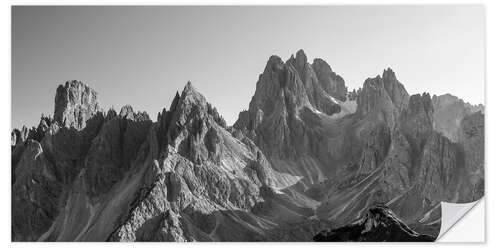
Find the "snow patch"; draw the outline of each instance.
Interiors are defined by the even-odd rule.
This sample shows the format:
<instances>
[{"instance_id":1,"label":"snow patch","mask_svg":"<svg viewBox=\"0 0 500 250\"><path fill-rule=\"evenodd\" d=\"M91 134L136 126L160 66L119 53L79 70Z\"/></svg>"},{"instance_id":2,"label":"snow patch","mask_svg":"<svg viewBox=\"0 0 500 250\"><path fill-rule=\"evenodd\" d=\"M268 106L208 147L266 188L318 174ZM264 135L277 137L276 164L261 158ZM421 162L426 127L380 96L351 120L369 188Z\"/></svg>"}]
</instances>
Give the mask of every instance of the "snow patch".
<instances>
[{"instance_id":1,"label":"snow patch","mask_svg":"<svg viewBox=\"0 0 500 250\"><path fill-rule=\"evenodd\" d=\"M339 105L340 105L340 102L342 101L335 99L337 98L331 97L333 96L328 95L329 99L333 102Z\"/></svg>"}]
</instances>

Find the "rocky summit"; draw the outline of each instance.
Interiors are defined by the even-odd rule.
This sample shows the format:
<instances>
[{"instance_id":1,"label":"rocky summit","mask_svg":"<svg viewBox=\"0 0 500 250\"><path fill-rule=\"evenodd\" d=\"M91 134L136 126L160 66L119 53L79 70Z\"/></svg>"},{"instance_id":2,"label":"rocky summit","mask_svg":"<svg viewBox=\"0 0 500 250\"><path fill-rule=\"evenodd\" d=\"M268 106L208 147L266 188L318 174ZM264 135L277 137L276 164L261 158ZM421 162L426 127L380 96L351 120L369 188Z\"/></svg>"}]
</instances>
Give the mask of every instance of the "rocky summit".
<instances>
[{"instance_id":1,"label":"rocky summit","mask_svg":"<svg viewBox=\"0 0 500 250\"><path fill-rule=\"evenodd\" d=\"M97 92L82 82L70 80L56 89L54 114L49 116L42 115L37 127L14 129L11 134L12 205L12 241L339 241L432 241L439 234L441 215L440 202L472 202L484 196L484 107L471 105L452 95L432 96L428 93L410 95L391 68L385 69L382 74L366 79L361 88L349 91L343 78L323 59L309 60L302 49L285 61L277 56L270 56L257 82L255 91L247 110L241 111L236 122L231 127L213 105L189 81L181 92L173 93L173 103L159 112L154 120L147 114L127 105L118 110L104 110L99 105Z\"/></svg>"}]
</instances>

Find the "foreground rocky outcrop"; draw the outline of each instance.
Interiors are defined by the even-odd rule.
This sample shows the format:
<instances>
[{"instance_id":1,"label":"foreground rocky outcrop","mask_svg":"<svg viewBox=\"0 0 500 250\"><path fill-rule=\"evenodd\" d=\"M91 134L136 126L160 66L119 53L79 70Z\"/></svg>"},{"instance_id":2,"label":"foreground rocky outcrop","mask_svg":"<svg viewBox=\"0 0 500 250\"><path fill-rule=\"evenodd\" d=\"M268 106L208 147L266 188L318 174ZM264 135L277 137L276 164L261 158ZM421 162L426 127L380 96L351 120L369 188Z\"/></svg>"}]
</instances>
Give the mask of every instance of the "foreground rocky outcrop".
<instances>
[{"instance_id":1,"label":"foreground rocky outcrop","mask_svg":"<svg viewBox=\"0 0 500 250\"><path fill-rule=\"evenodd\" d=\"M112 109L104 112L99 106L96 92L82 82L70 81L57 87L54 116L42 116L38 127L15 129L11 134L12 176L12 241L310 241L321 229L344 228L335 234L337 239L378 241L387 240L428 240L440 232L440 202L471 202L484 196L484 115L480 112L446 114L460 121L452 139L441 128L447 128L440 113L451 105L430 97L428 93L409 95L392 69L385 69L382 74L366 80L361 89L348 92L343 79L322 59L314 59L310 65L304 51L300 50L284 63L278 56L271 56L258 80L255 93L247 110L242 111L233 126L228 126L220 113L188 82L181 93L176 93L171 104L159 112L154 122L145 112L138 112L126 104L119 112ZM369 227L370 231L358 232L361 227Z\"/></svg>"},{"instance_id":2,"label":"foreground rocky outcrop","mask_svg":"<svg viewBox=\"0 0 500 250\"><path fill-rule=\"evenodd\" d=\"M420 234L414 231L410 228L402 221L387 207L378 205L370 208L365 214L354 223L328 231L323 231L314 236L313 240L323 242L341 241L343 242L347 241L368 242L379 241L402 242L418 242L433 241L436 239L430 235Z\"/></svg>"}]
</instances>

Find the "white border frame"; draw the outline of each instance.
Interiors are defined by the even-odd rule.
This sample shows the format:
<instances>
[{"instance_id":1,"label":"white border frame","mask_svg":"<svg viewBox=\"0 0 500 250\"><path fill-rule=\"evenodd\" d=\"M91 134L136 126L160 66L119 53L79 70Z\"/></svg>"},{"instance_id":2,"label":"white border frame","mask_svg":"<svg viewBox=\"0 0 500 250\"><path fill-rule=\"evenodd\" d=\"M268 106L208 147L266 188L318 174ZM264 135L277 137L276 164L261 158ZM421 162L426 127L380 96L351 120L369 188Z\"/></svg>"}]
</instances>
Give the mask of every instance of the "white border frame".
<instances>
[{"instance_id":1,"label":"white border frame","mask_svg":"<svg viewBox=\"0 0 500 250\"><path fill-rule=\"evenodd\" d=\"M85 249L89 247L103 249L111 247L130 248L142 247L164 249L215 249L220 250L237 248L242 250L256 247L269 249L283 247L294 249L302 249L312 247L320 249L331 249L332 247L351 248L369 247L371 249L384 249L391 247L413 249L418 249L424 244L428 246L453 247L453 249L469 248L475 246L494 248L498 249L500 240L498 236L498 213L492 212L500 209L497 199L486 199L485 204L489 212L486 233L487 244L437 244L419 243L415 244L395 243L313 243L314 247L309 243L261 243L257 245L253 243L209 243L167 244L150 243L132 244L108 243L86 243L82 244L68 243L11 243L11 223L10 147L10 136L11 124L7 122L11 117L11 5L281 5L318 5L333 4L337 5L356 4L371 5L388 4L404 4L408 5L421 4L484 4L486 8L486 22L487 31L485 104L486 104L486 160L485 164L486 196L494 198L499 189L500 181L495 180L499 175L499 161L494 152L498 148L494 143L499 142L500 116L496 114L500 108L500 98L495 95L500 95L500 79L499 75L500 67L500 5L498 0L485 0L467 1L461 0L449 1L443 0L433 1L425 0L421 1L401 0L397 1L377 0L353 0L349 1L319 0L310 1L290 0L255 0L181 1L177 0L165 1L132 1L128 0L114 1L107 0L103 1L64 1L60 0L50 1L15 1L11 0L2 2L0 18L4 19L0 23L2 39L0 39L1 47L1 62L0 105L2 117L7 117L0 123L1 129L0 137L3 142L0 152L2 163L2 186L0 190L5 204L0 207L3 220L1 226L0 238L5 247L24 249L34 248L39 249L66 249L70 247L76 249ZM474 230L470 228L466 230Z\"/></svg>"}]
</instances>

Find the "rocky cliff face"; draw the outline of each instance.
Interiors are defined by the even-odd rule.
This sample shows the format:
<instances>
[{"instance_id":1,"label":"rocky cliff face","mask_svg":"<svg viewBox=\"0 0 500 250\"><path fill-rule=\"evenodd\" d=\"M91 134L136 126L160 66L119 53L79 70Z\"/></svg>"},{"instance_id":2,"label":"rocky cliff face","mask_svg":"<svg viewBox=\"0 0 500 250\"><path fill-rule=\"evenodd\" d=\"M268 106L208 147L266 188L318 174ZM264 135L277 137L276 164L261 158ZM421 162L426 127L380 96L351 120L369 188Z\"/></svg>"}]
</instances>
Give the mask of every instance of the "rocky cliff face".
<instances>
[{"instance_id":1,"label":"rocky cliff face","mask_svg":"<svg viewBox=\"0 0 500 250\"><path fill-rule=\"evenodd\" d=\"M409 100L408 108L404 110L400 118L402 130L404 133L408 141L412 144L414 148L422 148L423 144L427 139L429 135L433 130L433 115L434 111L432 103L430 97L428 93L424 93L422 96L419 94L411 96Z\"/></svg>"},{"instance_id":2,"label":"rocky cliff face","mask_svg":"<svg viewBox=\"0 0 500 250\"><path fill-rule=\"evenodd\" d=\"M304 51L300 50L284 63L278 56L271 56L258 80L255 93L247 110L241 112L235 124L229 127L217 110L189 83L174 98L170 106L159 112L155 122L146 113L134 111L131 106L105 112L99 108L96 92L82 82L72 81L57 87L54 118L42 116L38 127L15 129L11 134L12 166L12 240L18 241L308 241L323 229L337 228L334 238L344 240L429 240L420 233L438 236L440 222L440 201L469 202L484 196L484 116L481 112L466 114L446 114L460 120L454 141L435 125L443 126L441 113L450 106L425 93L410 96L391 69L384 70L382 75L367 79L360 90L348 92L343 79L322 59L314 59L310 65Z\"/></svg>"},{"instance_id":3,"label":"rocky cliff face","mask_svg":"<svg viewBox=\"0 0 500 250\"><path fill-rule=\"evenodd\" d=\"M479 111L476 112L464 117L461 122L458 140L463 147L463 151L465 160L465 175L468 182L464 186L467 190L465 191L466 195L461 199L466 200L476 200L484 196L484 148L485 144L484 139L484 114Z\"/></svg>"},{"instance_id":4,"label":"rocky cliff face","mask_svg":"<svg viewBox=\"0 0 500 250\"><path fill-rule=\"evenodd\" d=\"M357 105L358 107L356 113L360 116L372 116L377 115L373 118L388 124L391 128L395 126L395 122L400 113L408 104L409 96L404 87L397 79L394 72L389 68L383 72L382 77L378 76L374 78L368 78L363 85L363 88L358 92Z\"/></svg>"},{"instance_id":5,"label":"rocky cliff face","mask_svg":"<svg viewBox=\"0 0 500 250\"><path fill-rule=\"evenodd\" d=\"M313 134L307 123L314 125L314 120L319 119L314 112L321 112L328 115L332 115L341 111L339 100L346 100L346 89L343 79L334 73L326 62L316 59L313 65L309 64L303 51L299 50L296 55L291 57L285 64L277 55L270 57L263 74L260 75L255 94L250 104L248 111L241 112L239 118L233 127L242 130L263 147L274 150L274 154L288 157L292 155L311 151L310 147L315 147L308 136ZM303 134L300 138L291 138L290 133L297 132ZM301 142L306 142L305 149ZM309 114L310 119L303 118ZM280 145L272 145L277 143Z\"/></svg>"},{"instance_id":6,"label":"rocky cliff face","mask_svg":"<svg viewBox=\"0 0 500 250\"><path fill-rule=\"evenodd\" d=\"M134 159L136 158L140 147L144 142L152 122L147 114L139 112L135 113L131 106L124 106L118 115L113 109L108 111L104 122L98 133L93 139L84 161L85 172L83 174L89 195L93 197L105 193L117 182L122 179L125 172L130 169Z\"/></svg>"},{"instance_id":7,"label":"rocky cliff face","mask_svg":"<svg viewBox=\"0 0 500 250\"><path fill-rule=\"evenodd\" d=\"M252 140L265 154L276 170L296 176L304 176L301 183L307 185L324 180L326 171L325 164L329 160L323 152L328 149L321 148L325 143L323 122L325 118L345 116L355 111L355 102L350 100L349 105L345 103L347 91L343 79L332 71L329 65L321 59L315 59L311 66L304 51L300 50L285 63L277 56L270 57L263 72L259 77L255 93L249 105L249 109L241 112L233 128Z\"/></svg>"},{"instance_id":8,"label":"rocky cliff face","mask_svg":"<svg viewBox=\"0 0 500 250\"><path fill-rule=\"evenodd\" d=\"M58 87L56 95L56 106L54 114L55 119L43 115L37 128L30 129L27 136L24 128L21 132L15 130L13 134L18 135L13 150L13 184L12 188L13 226L13 240L26 240L30 241L37 240L43 233L49 229L52 223L62 210L67 196L67 189L72 183L84 165L85 157L91 145L92 140L98 132L105 118L98 109L95 92L80 82L72 81Z\"/></svg>"},{"instance_id":9,"label":"rocky cliff face","mask_svg":"<svg viewBox=\"0 0 500 250\"><path fill-rule=\"evenodd\" d=\"M341 101L346 101L347 87L345 86L345 82L343 78L339 75L332 71L332 70L329 64L320 58L316 58L313 62L312 67L314 71L323 90L329 95ZM303 51L300 53L304 53Z\"/></svg>"},{"instance_id":10,"label":"rocky cliff face","mask_svg":"<svg viewBox=\"0 0 500 250\"><path fill-rule=\"evenodd\" d=\"M81 82L73 80L65 83L65 85L61 85L57 88L55 100L54 119L61 127L73 127L77 129L82 129L85 125L86 121L89 119L99 111L99 105L97 101L97 93L92 89Z\"/></svg>"},{"instance_id":11,"label":"rocky cliff face","mask_svg":"<svg viewBox=\"0 0 500 250\"><path fill-rule=\"evenodd\" d=\"M439 205L441 201L456 202L469 202L474 200L470 195L470 191L464 189L461 185L470 179L464 171L470 163L464 163L464 150L463 146L452 141L433 130L434 108L430 95L426 93L409 96L392 71L388 69L380 76L366 80L362 90L357 92L357 109L355 115L343 117L339 123L351 124L340 133L346 135L340 140L335 140L350 152L341 154L351 160L336 162L341 170L329 179L340 184L326 185L326 194L317 210L318 217L336 222L341 225L348 223L373 204L384 203L396 212L405 223L412 225L432 235L437 235L439 228L435 226L439 221L440 214ZM472 184L463 184L470 188ZM339 181L338 176L342 176Z\"/></svg>"},{"instance_id":12,"label":"rocky cliff face","mask_svg":"<svg viewBox=\"0 0 500 250\"><path fill-rule=\"evenodd\" d=\"M459 98L450 94L445 94L438 96L434 95L432 98L433 105L435 109L434 122L434 129L447 137L454 142L458 142L460 134L460 123L464 117L473 113L478 112L484 113L484 107L482 104L476 105L472 105L463 101Z\"/></svg>"}]
</instances>

